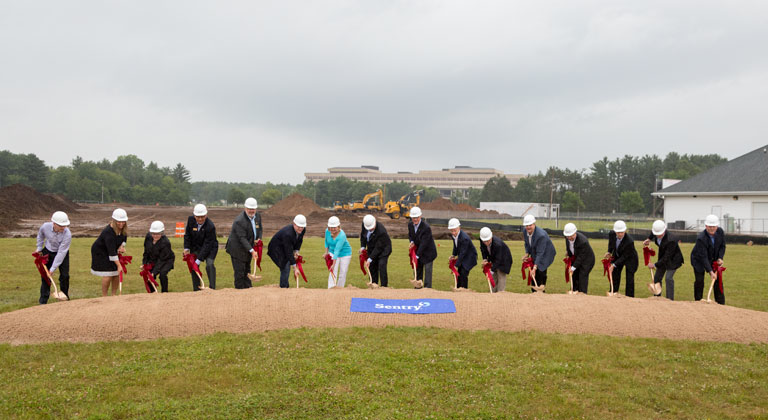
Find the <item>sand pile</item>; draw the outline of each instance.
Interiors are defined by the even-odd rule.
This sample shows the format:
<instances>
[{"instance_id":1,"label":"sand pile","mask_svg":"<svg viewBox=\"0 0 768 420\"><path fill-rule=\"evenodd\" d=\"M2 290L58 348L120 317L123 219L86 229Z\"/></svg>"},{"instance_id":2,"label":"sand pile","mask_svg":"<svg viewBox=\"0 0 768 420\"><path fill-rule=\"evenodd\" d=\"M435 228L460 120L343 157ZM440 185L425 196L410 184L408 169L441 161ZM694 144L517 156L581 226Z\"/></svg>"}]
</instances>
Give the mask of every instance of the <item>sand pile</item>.
<instances>
[{"instance_id":1,"label":"sand pile","mask_svg":"<svg viewBox=\"0 0 768 420\"><path fill-rule=\"evenodd\" d=\"M21 184L17 184L0 188L0 221L0 233L15 226L18 220L22 218L50 216L55 211L64 211L68 213L76 211L80 206L60 195L51 195L41 193L28 186Z\"/></svg>"},{"instance_id":2,"label":"sand pile","mask_svg":"<svg viewBox=\"0 0 768 420\"><path fill-rule=\"evenodd\" d=\"M330 217L331 213L316 204L310 199L298 193L293 193L262 213L269 216L288 216L292 217L297 214L303 214L308 217L312 217L325 218Z\"/></svg>"}]
</instances>

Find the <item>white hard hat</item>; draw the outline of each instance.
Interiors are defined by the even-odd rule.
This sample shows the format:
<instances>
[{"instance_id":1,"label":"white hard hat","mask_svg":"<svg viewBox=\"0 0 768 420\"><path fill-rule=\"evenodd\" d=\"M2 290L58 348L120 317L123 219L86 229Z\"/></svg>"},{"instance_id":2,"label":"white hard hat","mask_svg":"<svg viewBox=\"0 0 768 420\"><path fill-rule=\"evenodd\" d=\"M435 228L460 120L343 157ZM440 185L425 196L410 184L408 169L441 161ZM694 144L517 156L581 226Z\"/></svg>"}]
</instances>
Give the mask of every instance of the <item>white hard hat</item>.
<instances>
[{"instance_id":1,"label":"white hard hat","mask_svg":"<svg viewBox=\"0 0 768 420\"><path fill-rule=\"evenodd\" d=\"M370 214L369 214L364 217L363 222L365 229L368 230L375 228L376 224L376 220L374 216Z\"/></svg>"},{"instance_id":2,"label":"white hard hat","mask_svg":"<svg viewBox=\"0 0 768 420\"><path fill-rule=\"evenodd\" d=\"M715 215L710 214L712 215L708 215L705 219L705 225L708 226L715 226L715 227L719 226L719 218Z\"/></svg>"},{"instance_id":3,"label":"white hard hat","mask_svg":"<svg viewBox=\"0 0 768 420\"><path fill-rule=\"evenodd\" d=\"M113 211L112 216L113 219L119 222L127 222L128 219L127 214L125 210L121 208L118 208Z\"/></svg>"},{"instance_id":4,"label":"white hard hat","mask_svg":"<svg viewBox=\"0 0 768 420\"><path fill-rule=\"evenodd\" d=\"M491 239L492 237L492 233L491 229L487 227L482 227L479 233L481 242L482 241L486 241Z\"/></svg>"},{"instance_id":5,"label":"white hard hat","mask_svg":"<svg viewBox=\"0 0 768 420\"><path fill-rule=\"evenodd\" d=\"M332 216L328 219L328 224L326 225L330 228L335 227L339 227L340 225L340 219L336 216Z\"/></svg>"},{"instance_id":6,"label":"white hard hat","mask_svg":"<svg viewBox=\"0 0 768 420\"><path fill-rule=\"evenodd\" d=\"M410 210L409 214L411 218L414 218L421 217L422 213L421 209L418 207L414 207Z\"/></svg>"},{"instance_id":7,"label":"white hard hat","mask_svg":"<svg viewBox=\"0 0 768 420\"><path fill-rule=\"evenodd\" d=\"M625 232L627 229L626 223L621 220L619 220L615 222L613 230L617 233Z\"/></svg>"},{"instance_id":8,"label":"white hard hat","mask_svg":"<svg viewBox=\"0 0 768 420\"><path fill-rule=\"evenodd\" d=\"M149 232L154 233L162 233L164 230L164 226L163 222L159 221L154 221L153 223L152 221L150 228L149 227Z\"/></svg>"},{"instance_id":9,"label":"white hard hat","mask_svg":"<svg viewBox=\"0 0 768 420\"><path fill-rule=\"evenodd\" d=\"M571 223L567 223L564 227L563 234L567 237L574 235L577 231L577 228L575 224Z\"/></svg>"},{"instance_id":10,"label":"white hard hat","mask_svg":"<svg viewBox=\"0 0 768 420\"><path fill-rule=\"evenodd\" d=\"M294 217L293 222L295 224L300 227L305 228L307 224L306 218L303 214L299 214Z\"/></svg>"},{"instance_id":11,"label":"white hard hat","mask_svg":"<svg viewBox=\"0 0 768 420\"><path fill-rule=\"evenodd\" d=\"M207 215L207 209L205 205L201 203L196 205L195 206L193 210L193 215L196 216L203 216Z\"/></svg>"},{"instance_id":12,"label":"white hard hat","mask_svg":"<svg viewBox=\"0 0 768 420\"><path fill-rule=\"evenodd\" d=\"M663 235L666 230L666 225L664 221L660 220L657 220L653 222L652 227L652 233L655 235Z\"/></svg>"},{"instance_id":13,"label":"white hard hat","mask_svg":"<svg viewBox=\"0 0 768 420\"><path fill-rule=\"evenodd\" d=\"M257 209L258 206L256 198L250 197L246 199L245 204L245 208L250 209Z\"/></svg>"},{"instance_id":14,"label":"white hard hat","mask_svg":"<svg viewBox=\"0 0 768 420\"><path fill-rule=\"evenodd\" d=\"M526 226L530 225L535 223L536 221L535 217L532 215L529 214L525 216L523 220L523 225Z\"/></svg>"},{"instance_id":15,"label":"white hard hat","mask_svg":"<svg viewBox=\"0 0 768 420\"><path fill-rule=\"evenodd\" d=\"M71 223L70 222L66 213L62 211L55 211L51 217L51 221L56 224L62 226L67 226Z\"/></svg>"},{"instance_id":16,"label":"white hard hat","mask_svg":"<svg viewBox=\"0 0 768 420\"><path fill-rule=\"evenodd\" d=\"M448 223L448 229L455 229L460 227L460 223L458 219L456 218L451 218Z\"/></svg>"}]
</instances>

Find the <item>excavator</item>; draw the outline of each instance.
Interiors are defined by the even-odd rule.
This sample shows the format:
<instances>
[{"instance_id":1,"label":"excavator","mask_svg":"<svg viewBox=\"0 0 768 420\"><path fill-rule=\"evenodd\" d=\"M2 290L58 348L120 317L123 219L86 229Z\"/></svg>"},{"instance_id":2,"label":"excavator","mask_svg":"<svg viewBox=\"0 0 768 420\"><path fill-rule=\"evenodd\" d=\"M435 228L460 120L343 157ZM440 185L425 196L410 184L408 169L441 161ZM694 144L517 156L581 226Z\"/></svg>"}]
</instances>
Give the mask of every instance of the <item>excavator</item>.
<instances>
[{"instance_id":1,"label":"excavator","mask_svg":"<svg viewBox=\"0 0 768 420\"><path fill-rule=\"evenodd\" d=\"M379 188L376 192L370 193L365 195L362 200L343 204L338 201L334 203L334 211L350 211L354 212L361 211L382 211L384 207L383 194L383 190Z\"/></svg>"},{"instance_id":2,"label":"excavator","mask_svg":"<svg viewBox=\"0 0 768 420\"><path fill-rule=\"evenodd\" d=\"M384 211L391 219L398 219L401 217L410 217L410 209L415 206L419 206L421 197L424 193L424 190L417 190L404 195L396 201L390 201L385 204Z\"/></svg>"}]
</instances>

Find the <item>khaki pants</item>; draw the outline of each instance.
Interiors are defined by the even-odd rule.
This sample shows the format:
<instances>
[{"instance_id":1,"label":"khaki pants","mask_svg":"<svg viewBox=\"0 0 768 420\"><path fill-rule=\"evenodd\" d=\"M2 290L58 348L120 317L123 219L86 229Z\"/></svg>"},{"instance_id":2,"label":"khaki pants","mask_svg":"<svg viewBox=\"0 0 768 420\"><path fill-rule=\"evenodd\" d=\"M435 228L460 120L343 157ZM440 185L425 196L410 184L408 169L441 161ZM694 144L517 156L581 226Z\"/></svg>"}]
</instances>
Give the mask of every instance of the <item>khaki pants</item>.
<instances>
[{"instance_id":1,"label":"khaki pants","mask_svg":"<svg viewBox=\"0 0 768 420\"><path fill-rule=\"evenodd\" d=\"M494 293L498 292L503 291L505 290L506 284L507 273L504 273L498 270L493 273L493 275L494 281L496 285L493 289Z\"/></svg>"}]
</instances>

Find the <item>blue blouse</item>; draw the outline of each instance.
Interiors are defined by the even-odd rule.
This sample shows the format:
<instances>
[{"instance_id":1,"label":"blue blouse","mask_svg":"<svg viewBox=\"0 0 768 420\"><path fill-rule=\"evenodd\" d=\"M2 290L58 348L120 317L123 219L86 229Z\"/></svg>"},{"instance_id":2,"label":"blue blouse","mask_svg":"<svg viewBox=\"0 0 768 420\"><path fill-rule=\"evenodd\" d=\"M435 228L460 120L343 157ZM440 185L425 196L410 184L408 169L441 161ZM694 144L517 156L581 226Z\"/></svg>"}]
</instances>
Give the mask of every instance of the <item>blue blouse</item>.
<instances>
[{"instance_id":1,"label":"blue blouse","mask_svg":"<svg viewBox=\"0 0 768 420\"><path fill-rule=\"evenodd\" d=\"M332 255L333 259L337 259L341 257L351 256L351 247L343 230L340 230L338 235L334 239L328 229L326 229L325 234L325 248L327 248L329 253Z\"/></svg>"}]
</instances>

